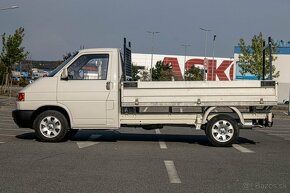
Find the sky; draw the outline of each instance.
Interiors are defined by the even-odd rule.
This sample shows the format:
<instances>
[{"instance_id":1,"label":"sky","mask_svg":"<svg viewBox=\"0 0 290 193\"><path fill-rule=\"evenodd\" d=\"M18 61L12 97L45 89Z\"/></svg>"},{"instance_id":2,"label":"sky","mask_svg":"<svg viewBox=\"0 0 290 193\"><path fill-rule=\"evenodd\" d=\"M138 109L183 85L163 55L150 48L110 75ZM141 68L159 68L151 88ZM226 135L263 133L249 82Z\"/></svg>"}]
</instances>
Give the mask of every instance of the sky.
<instances>
[{"instance_id":1,"label":"sky","mask_svg":"<svg viewBox=\"0 0 290 193\"><path fill-rule=\"evenodd\" d=\"M252 37L260 32L266 37L270 36L277 40L290 41L290 0L284 0L160 0L24 0L0 0L0 9L14 5L19 6L19 9L0 11L0 33L13 34L18 27L24 27L25 33L23 45L30 53L29 58L35 60L60 60L65 53L77 51L81 47L89 48L100 47L111 47L122 48L123 36L132 42L132 51L136 53L151 53L152 47L152 35L146 31L156 31L161 32L155 36L154 47L154 53L163 54L184 55L184 48L181 44L191 44L187 49L187 55L200 56L205 56L205 32L199 29L204 28L212 30L208 35L207 48L207 57L212 56L214 33L217 37L215 43L215 57L233 57L234 46L238 44L240 38L244 38L248 43Z\"/></svg>"}]
</instances>

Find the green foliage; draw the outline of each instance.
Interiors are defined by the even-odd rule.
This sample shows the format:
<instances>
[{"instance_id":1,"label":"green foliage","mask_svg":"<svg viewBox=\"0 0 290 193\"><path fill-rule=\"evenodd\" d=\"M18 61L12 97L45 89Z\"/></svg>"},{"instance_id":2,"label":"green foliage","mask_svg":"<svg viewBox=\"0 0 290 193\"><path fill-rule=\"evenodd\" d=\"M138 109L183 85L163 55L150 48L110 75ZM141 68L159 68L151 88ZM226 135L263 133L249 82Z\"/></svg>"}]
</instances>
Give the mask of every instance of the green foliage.
<instances>
[{"instance_id":1,"label":"green foliage","mask_svg":"<svg viewBox=\"0 0 290 193\"><path fill-rule=\"evenodd\" d=\"M66 60L72 56L75 56L78 52L79 51L76 51L72 52L68 52L62 56L63 58L62 62Z\"/></svg>"},{"instance_id":2,"label":"green foliage","mask_svg":"<svg viewBox=\"0 0 290 193\"><path fill-rule=\"evenodd\" d=\"M5 66L8 70L9 73L11 73L12 67L13 64L18 63L26 58L29 53L24 50L25 48L21 46L24 36L24 28L20 27L21 28L16 29L14 34L6 36L5 32L2 36L2 52L0 55L0 59L1 61Z\"/></svg>"},{"instance_id":3,"label":"green foliage","mask_svg":"<svg viewBox=\"0 0 290 193\"><path fill-rule=\"evenodd\" d=\"M21 87L24 87L28 85L30 83L28 81L22 78L21 78L19 82L18 81L18 85Z\"/></svg>"},{"instance_id":4,"label":"green foliage","mask_svg":"<svg viewBox=\"0 0 290 193\"><path fill-rule=\"evenodd\" d=\"M155 81L171 81L173 76L172 65L170 64L165 64L161 61L158 61L155 66L154 68L153 66L152 73L152 80Z\"/></svg>"},{"instance_id":5,"label":"green foliage","mask_svg":"<svg viewBox=\"0 0 290 193\"><path fill-rule=\"evenodd\" d=\"M141 80L142 81L149 81L150 79L149 73L148 70L145 70L144 67L142 67L135 65L132 64L132 80L135 81Z\"/></svg>"},{"instance_id":6,"label":"green foliage","mask_svg":"<svg viewBox=\"0 0 290 193\"><path fill-rule=\"evenodd\" d=\"M204 71L201 69L192 65L190 69L188 70L186 70L185 75L185 80L188 81L202 81L203 79Z\"/></svg>"},{"instance_id":7,"label":"green foliage","mask_svg":"<svg viewBox=\"0 0 290 193\"><path fill-rule=\"evenodd\" d=\"M73 55L71 54L73 53L69 52L67 53L62 56L63 60L64 61L71 57Z\"/></svg>"},{"instance_id":8,"label":"green foliage","mask_svg":"<svg viewBox=\"0 0 290 193\"><path fill-rule=\"evenodd\" d=\"M2 63L0 63L0 84L2 84L3 78L5 74L6 68L4 64Z\"/></svg>"},{"instance_id":9,"label":"green foliage","mask_svg":"<svg viewBox=\"0 0 290 193\"><path fill-rule=\"evenodd\" d=\"M241 53L239 57L240 67L240 73L244 76L247 72L256 76L260 79L263 77L263 43L264 39L262 33L260 32L258 36L255 35L252 39L251 45L246 45L245 41L241 38L239 42L239 45L241 49ZM266 67L266 77L270 74L269 53L269 49L266 49L266 63L265 61ZM272 70L273 77L279 77L279 71L275 73L276 69L274 65L272 65ZM272 48L272 54L278 53L277 52L276 47L278 47L274 44ZM271 61L276 61L277 57L271 57L274 59Z\"/></svg>"},{"instance_id":10,"label":"green foliage","mask_svg":"<svg viewBox=\"0 0 290 193\"><path fill-rule=\"evenodd\" d=\"M138 75L139 71L138 70L138 66L132 64L132 80L135 81L139 80L140 78Z\"/></svg>"},{"instance_id":11,"label":"green foliage","mask_svg":"<svg viewBox=\"0 0 290 193\"><path fill-rule=\"evenodd\" d=\"M28 70L32 68L47 69L53 70L54 69L62 63L62 61L39 61L33 60L35 61L29 60L25 60L27 61L23 61L22 66L23 69Z\"/></svg>"},{"instance_id":12,"label":"green foliage","mask_svg":"<svg viewBox=\"0 0 290 193\"><path fill-rule=\"evenodd\" d=\"M150 72L149 74L148 70L140 70L139 75L140 73L140 80L143 81L149 81L150 79Z\"/></svg>"}]
</instances>

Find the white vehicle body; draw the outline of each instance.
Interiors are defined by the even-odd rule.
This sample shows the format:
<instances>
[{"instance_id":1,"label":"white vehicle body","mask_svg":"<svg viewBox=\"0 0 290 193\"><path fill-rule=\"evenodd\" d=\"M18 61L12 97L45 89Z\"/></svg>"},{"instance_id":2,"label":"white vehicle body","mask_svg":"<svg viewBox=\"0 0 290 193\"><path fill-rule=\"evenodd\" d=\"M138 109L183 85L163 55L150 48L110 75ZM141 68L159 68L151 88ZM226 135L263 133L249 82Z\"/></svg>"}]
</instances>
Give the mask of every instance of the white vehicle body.
<instances>
[{"instance_id":1,"label":"white vehicle body","mask_svg":"<svg viewBox=\"0 0 290 193\"><path fill-rule=\"evenodd\" d=\"M68 125L67 130L76 129L119 129L122 125L133 126L140 126L148 129L152 126L160 127L164 125L185 125L194 126L198 129L203 129L212 117L221 113L218 109L226 107L233 112L222 112L236 120L240 127L265 126L271 126L272 118L271 107L277 104L277 89L274 81L235 81L229 82L217 81L176 81L154 82L127 82L122 80L122 62L120 49L88 49L79 51L75 56L65 63L50 77L41 78L26 87L19 92L20 98L17 102L17 109L13 114L14 120L20 127L27 126L35 129L37 123L43 124L45 129L52 127L56 121L51 121L49 126L47 119L37 122L39 114L49 111L56 111L64 115ZM75 71L69 69L77 68L78 62L87 59L87 65ZM61 119L54 119L59 121L61 125Z\"/></svg>"}]
</instances>

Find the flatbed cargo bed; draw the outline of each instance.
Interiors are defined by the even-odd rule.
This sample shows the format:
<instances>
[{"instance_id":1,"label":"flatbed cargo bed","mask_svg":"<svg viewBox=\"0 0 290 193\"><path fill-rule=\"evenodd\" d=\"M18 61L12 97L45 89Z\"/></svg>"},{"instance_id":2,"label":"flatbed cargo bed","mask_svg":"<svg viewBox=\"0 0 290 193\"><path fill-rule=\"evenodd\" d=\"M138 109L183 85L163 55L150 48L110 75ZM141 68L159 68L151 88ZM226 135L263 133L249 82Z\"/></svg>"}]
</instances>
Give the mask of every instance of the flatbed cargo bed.
<instances>
[{"instance_id":1,"label":"flatbed cargo bed","mask_svg":"<svg viewBox=\"0 0 290 193\"><path fill-rule=\"evenodd\" d=\"M121 107L139 107L166 106L177 107L200 106L270 106L277 105L277 91L275 81L256 81L250 80L252 81L176 81L150 82L146 81L130 82L124 82L122 86L121 96Z\"/></svg>"}]
</instances>

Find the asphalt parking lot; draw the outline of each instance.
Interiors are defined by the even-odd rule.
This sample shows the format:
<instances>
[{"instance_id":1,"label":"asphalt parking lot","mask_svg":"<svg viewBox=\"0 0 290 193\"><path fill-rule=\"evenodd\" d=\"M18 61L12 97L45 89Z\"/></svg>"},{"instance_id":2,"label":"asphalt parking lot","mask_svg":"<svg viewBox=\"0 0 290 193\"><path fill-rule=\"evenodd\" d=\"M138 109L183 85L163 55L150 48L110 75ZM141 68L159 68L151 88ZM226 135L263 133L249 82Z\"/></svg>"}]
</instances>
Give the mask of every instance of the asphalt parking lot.
<instances>
[{"instance_id":1,"label":"asphalt parking lot","mask_svg":"<svg viewBox=\"0 0 290 193\"><path fill-rule=\"evenodd\" d=\"M217 148L211 146L203 132L188 128L167 127L163 129L146 131L138 128L122 128L117 131L81 131L69 141L58 143L42 143L37 141L32 130L28 129L19 129L12 120L11 112L15 105L12 99L1 103L0 116L0 192L87 192L107 193L112 192L214 192L286 192L290 192L290 119L276 120L273 128L263 128L251 130L241 130L239 141L231 148Z\"/></svg>"}]
</instances>

